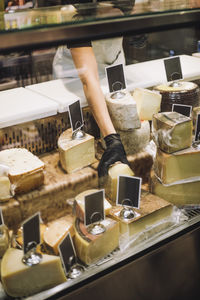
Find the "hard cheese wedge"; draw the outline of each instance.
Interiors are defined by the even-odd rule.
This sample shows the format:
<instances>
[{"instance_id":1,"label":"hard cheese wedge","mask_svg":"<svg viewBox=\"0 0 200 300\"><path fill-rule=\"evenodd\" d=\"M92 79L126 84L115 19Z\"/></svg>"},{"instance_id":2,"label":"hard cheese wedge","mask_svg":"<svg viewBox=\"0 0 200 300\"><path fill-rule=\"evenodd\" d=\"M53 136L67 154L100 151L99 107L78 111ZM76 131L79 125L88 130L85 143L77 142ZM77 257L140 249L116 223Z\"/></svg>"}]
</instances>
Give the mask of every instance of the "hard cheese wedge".
<instances>
[{"instance_id":1,"label":"hard cheese wedge","mask_svg":"<svg viewBox=\"0 0 200 300\"><path fill-rule=\"evenodd\" d=\"M22 262L23 251L13 248L9 248L4 255L2 260L1 267L1 277L4 289L9 296L16 297L25 297L42 291L53 287L66 281L67 280L62 267L60 257L48 255L43 255L42 261L37 265L30 267L26 265Z\"/></svg>"},{"instance_id":2,"label":"hard cheese wedge","mask_svg":"<svg viewBox=\"0 0 200 300\"><path fill-rule=\"evenodd\" d=\"M156 176L160 179L162 183L167 184L175 183L175 182L183 180L188 180L193 178L200 179L200 149L191 147L184 150L179 151L172 154L168 154L158 149L157 150L156 158L154 164L154 169Z\"/></svg>"},{"instance_id":3,"label":"hard cheese wedge","mask_svg":"<svg viewBox=\"0 0 200 300\"><path fill-rule=\"evenodd\" d=\"M154 139L158 147L165 152L170 153L184 149L190 147L192 143L192 120L185 116L176 112L166 112L162 113L158 113L153 116L153 133Z\"/></svg>"},{"instance_id":4,"label":"hard cheese wedge","mask_svg":"<svg viewBox=\"0 0 200 300\"><path fill-rule=\"evenodd\" d=\"M88 265L94 263L108 254L118 247L119 243L119 225L116 221L109 218L104 219L106 220L100 222L106 227L106 231L104 233L97 235L93 235L88 232L86 227L83 222L76 218L75 227L75 233L74 242L77 255L79 259L83 262Z\"/></svg>"},{"instance_id":5,"label":"hard cheese wedge","mask_svg":"<svg viewBox=\"0 0 200 300\"><path fill-rule=\"evenodd\" d=\"M74 202L74 212L77 218L79 218L83 223L84 221L85 210L84 203L84 197L90 194L94 193L98 191L98 189L90 189L92 190L88 190L81 193L76 196ZM104 199L104 205L105 215L108 215L110 210L112 206L111 205L105 197Z\"/></svg>"},{"instance_id":6,"label":"hard cheese wedge","mask_svg":"<svg viewBox=\"0 0 200 300\"><path fill-rule=\"evenodd\" d=\"M72 130L68 129L61 134L58 140L58 148L60 156L60 160L62 167L67 173L71 173L82 168L87 166L91 164L95 161L95 156L94 137L88 134L82 139L80 140L73 140L72 137Z\"/></svg>"},{"instance_id":7,"label":"hard cheese wedge","mask_svg":"<svg viewBox=\"0 0 200 300\"><path fill-rule=\"evenodd\" d=\"M147 89L140 88L136 88L133 93L133 97L136 102L137 106L137 109L140 120L152 120L152 118L153 114L157 113L160 111L161 99L161 94L160 96L159 92L151 91Z\"/></svg>"},{"instance_id":8,"label":"hard cheese wedge","mask_svg":"<svg viewBox=\"0 0 200 300\"><path fill-rule=\"evenodd\" d=\"M129 237L139 233L143 231L149 227L157 223L170 216L171 216L173 207L172 204L159 197L147 192L143 192L141 196L140 207L139 209L133 209L136 213L136 217L131 220L124 220L120 217L120 213L123 208L124 207L118 206L113 207L110 212L110 216L116 220L120 222L120 233L123 234L128 232Z\"/></svg>"},{"instance_id":9,"label":"hard cheese wedge","mask_svg":"<svg viewBox=\"0 0 200 300\"><path fill-rule=\"evenodd\" d=\"M105 185L105 192L108 198L114 203L116 203L117 187L118 182L118 178L120 175L133 176L134 174L133 172L127 164L119 163L117 163L115 164L109 168L108 172L108 176Z\"/></svg>"},{"instance_id":10,"label":"hard cheese wedge","mask_svg":"<svg viewBox=\"0 0 200 300\"><path fill-rule=\"evenodd\" d=\"M7 201L10 197L11 199L11 186L9 178L6 176L0 176L0 202L2 202Z\"/></svg>"},{"instance_id":11,"label":"hard cheese wedge","mask_svg":"<svg viewBox=\"0 0 200 300\"><path fill-rule=\"evenodd\" d=\"M154 175L151 180L151 192L174 204L178 206L196 205L200 205L200 181L196 181L185 183L170 185L166 186L161 183Z\"/></svg>"}]
</instances>

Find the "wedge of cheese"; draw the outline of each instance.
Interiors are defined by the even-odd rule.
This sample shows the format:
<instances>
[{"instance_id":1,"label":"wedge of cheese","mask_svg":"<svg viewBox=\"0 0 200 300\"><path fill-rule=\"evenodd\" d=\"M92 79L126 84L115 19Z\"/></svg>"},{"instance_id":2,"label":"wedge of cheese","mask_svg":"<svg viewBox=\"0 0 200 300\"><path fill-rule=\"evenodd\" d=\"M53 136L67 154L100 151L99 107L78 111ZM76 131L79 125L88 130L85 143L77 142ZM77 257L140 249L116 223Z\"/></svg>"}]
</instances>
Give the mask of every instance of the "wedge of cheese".
<instances>
[{"instance_id":1,"label":"wedge of cheese","mask_svg":"<svg viewBox=\"0 0 200 300\"><path fill-rule=\"evenodd\" d=\"M136 102L137 106L137 110L140 120L152 120L152 116L160 111L161 99L162 98L159 92L141 88L135 88L133 92L133 97Z\"/></svg>"},{"instance_id":2,"label":"wedge of cheese","mask_svg":"<svg viewBox=\"0 0 200 300\"><path fill-rule=\"evenodd\" d=\"M188 181L194 179L192 181L200 179L200 149L191 147L186 149L176 152L172 154L168 154L164 152L157 148L156 158L154 162L154 171L156 175L160 180L164 184L169 184L184 180Z\"/></svg>"},{"instance_id":3,"label":"wedge of cheese","mask_svg":"<svg viewBox=\"0 0 200 300\"><path fill-rule=\"evenodd\" d=\"M42 260L39 264L31 267L25 265L22 261L24 251L12 248L9 248L4 255L2 260L1 267L1 277L2 283L6 293L10 296L15 297L24 297L35 294L44 290L49 289L53 287L66 281L67 280L62 267L60 257L48 255L43 255Z\"/></svg>"},{"instance_id":4,"label":"wedge of cheese","mask_svg":"<svg viewBox=\"0 0 200 300\"><path fill-rule=\"evenodd\" d=\"M133 176L134 174L130 167L126 164L120 163L116 163L110 167L108 171L108 175L105 184L105 191L106 195L112 202L114 204L116 203L117 189L118 182L118 178L120 175Z\"/></svg>"},{"instance_id":5,"label":"wedge of cheese","mask_svg":"<svg viewBox=\"0 0 200 300\"><path fill-rule=\"evenodd\" d=\"M83 223L84 222L85 208L84 202L85 196L89 195L90 194L94 193L98 191L98 189L91 189L86 191L85 191L79 194L75 197L73 210L76 217L80 219ZM104 200L104 205L105 215L108 215L112 206L105 197Z\"/></svg>"},{"instance_id":6,"label":"wedge of cheese","mask_svg":"<svg viewBox=\"0 0 200 300\"><path fill-rule=\"evenodd\" d=\"M72 239L74 235L73 218L70 216L65 216L67 217L63 217L54 221L49 224L43 234L43 237L46 250L52 254L58 255L59 251L58 250L58 246L65 236L70 232Z\"/></svg>"},{"instance_id":7,"label":"wedge of cheese","mask_svg":"<svg viewBox=\"0 0 200 300\"><path fill-rule=\"evenodd\" d=\"M11 197L11 186L9 178L6 176L0 176L0 202L3 202L9 200Z\"/></svg>"},{"instance_id":8,"label":"wedge of cheese","mask_svg":"<svg viewBox=\"0 0 200 300\"><path fill-rule=\"evenodd\" d=\"M134 209L136 216L135 218L129 220L125 220L120 217L120 213L123 208L122 206L114 206L110 212L110 216L119 222L120 226L120 234L128 233L128 236L131 237L149 228L153 225L160 222L164 219L172 215L173 208L172 204L159 197L147 192L143 192L141 196L140 207L139 209Z\"/></svg>"},{"instance_id":9,"label":"wedge of cheese","mask_svg":"<svg viewBox=\"0 0 200 300\"><path fill-rule=\"evenodd\" d=\"M93 235L89 233L86 226L78 219L76 219L75 224L75 231L74 242L77 255L79 259L83 262L88 265L94 263L108 254L118 247L119 243L119 226L118 222L109 218L107 218L103 221L100 222L105 226L106 230L104 233L97 235Z\"/></svg>"},{"instance_id":10,"label":"wedge of cheese","mask_svg":"<svg viewBox=\"0 0 200 300\"><path fill-rule=\"evenodd\" d=\"M166 185L162 184L154 175L151 180L151 191L152 193L161 197L167 201L168 201L180 207L190 205L199 205L200 203L200 181L196 181L185 183L170 185Z\"/></svg>"},{"instance_id":11,"label":"wedge of cheese","mask_svg":"<svg viewBox=\"0 0 200 300\"><path fill-rule=\"evenodd\" d=\"M181 150L192 146L192 132L193 126L191 118L185 116L176 112L165 112L163 113L158 113L153 116L153 137L155 142L159 148L165 152L170 153Z\"/></svg>"},{"instance_id":12,"label":"wedge of cheese","mask_svg":"<svg viewBox=\"0 0 200 300\"><path fill-rule=\"evenodd\" d=\"M80 140L73 140L72 137L72 129L70 128L62 133L59 138L58 141L58 147L60 158L61 165L64 170L68 173L71 173L83 168L95 162L95 156L94 137L88 134L82 139Z\"/></svg>"}]
</instances>

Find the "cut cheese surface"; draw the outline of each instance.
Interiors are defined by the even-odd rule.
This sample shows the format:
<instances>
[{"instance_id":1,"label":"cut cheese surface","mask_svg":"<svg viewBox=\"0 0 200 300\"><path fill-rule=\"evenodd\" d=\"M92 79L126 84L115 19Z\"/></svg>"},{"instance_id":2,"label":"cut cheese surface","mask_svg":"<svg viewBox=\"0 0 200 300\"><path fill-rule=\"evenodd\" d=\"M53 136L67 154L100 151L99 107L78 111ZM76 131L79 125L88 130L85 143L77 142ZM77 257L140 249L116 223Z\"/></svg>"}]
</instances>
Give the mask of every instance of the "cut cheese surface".
<instances>
[{"instance_id":1,"label":"cut cheese surface","mask_svg":"<svg viewBox=\"0 0 200 300\"><path fill-rule=\"evenodd\" d=\"M154 169L156 176L160 179L162 183L167 184L175 183L175 182L184 180L187 181L196 179L200 179L200 149L191 147L184 150L179 151L172 154L168 154L158 149L157 150L156 158L154 164Z\"/></svg>"},{"instance_id":2,"label":"cut cheese surface","mask_svg":"<svg viewBox=\"0 0 200 300\"><path fill-rule=\"evenodd\" d=\"M73 172L89 165L95 162L95 156L94 137L88 134L81 140L72 140L72 129L68 129L61 134L58 140L58 148L60 157L60 161L63 169L68 173L72 173Z\"/></svg>"},{"instance_id":3,"label":"cut cheese surface","mask_svg":"<svg viewBox=\"0 0 200 300\"><path fill-rule=\"evenodd\" d=\"M126 164L121 163L117 163L115 164L109 168L107 180L105 184L105 192L107 196L112 202L112 203L116 203L117 190L118 178L120 175L133 176L134 174L130 167Z\"/></svg>"},{"instance_id":4,"label":"cut cheese surface","mask_svg":"<svg viewBox=\"0 0 200 300\"><path fill-rule=\"evenodd\" d=\"M165 152L170 153L181 150L192 146L192 127L193 127L191 119L183 115L176 112L165 112L163 113L158 113L153 116L153 134L154 140L156 144L159 148Z\"/></svg>"},{"instance_id":5,"label":"cut cheese surface","mask_svg":"<svg viewBox=\"0 0 200 300\"><path fill-rule=\"evenodd\" d=\"M6 176L0 176L0 202L2 202L7 201L10 197L11 199L11 186L9 178Z\"/></svg>"},{"instance_id":6,"label":"cut cheese surface","mask_svg":"<svg viewBox=\"0 0 200 300\"><path fill-rule=\"evenodd\" d=\"M25 265L22 261L23 255L23 251L13 248L9 248L4 255L2 260L1 267L1 277L3 286L6 292L9 296L16 297L24 297L35 294L42 291L53 287L66 281L67 280L62 267L60 258L56 256L46 255L42 255L42 260L39 264L32 267Z\"/></svg>"},{"instance_id":7,"label":"cut cheese surface","mask_svg":"<svg viewBox=\"0 0 200 300\"><path fill-rule=\"evenodd\" d=\"M159 92L152 91L147 89L140 88L136 88L133 93L133 97L136 102L137 106L137 109L140 120L152 120L152 116L160 111L161 99L162 98Z\"/></svg>"},{"instance_id":8,"label":"cut cheese surface","mask_svg":"<svg viewBox=\"0 0 200 300\"><path fill-rule=\"evenodd\" d=\"M74 212L77 218L79 218L83 223L84 221L85 209L84 202L85 196L96 192L100 190L96 189L92 189L83 192L79 194L75 197L74 206ZM112 206L111 205L105 197L104 199L104 205L105 215L108 215L110 210Z\"/></svg>"},{"instance_id":9,"label":"cut cheese surface","mask_svg":"<svg viewBox=\"0 0 200 300\"><path fill-rule=\"evenodd\" d=\"M100 222L106 227L106 231L104 233L97 235L93 235L88 232L86 226L78 219L76 219L75 226L75 233L74 242L77 255L81 261L88 265L94 263L108 254L118 247L119 243L119 225L116 221L109 218L104 219L106 220Z\"/></svg>"}]
</instances>

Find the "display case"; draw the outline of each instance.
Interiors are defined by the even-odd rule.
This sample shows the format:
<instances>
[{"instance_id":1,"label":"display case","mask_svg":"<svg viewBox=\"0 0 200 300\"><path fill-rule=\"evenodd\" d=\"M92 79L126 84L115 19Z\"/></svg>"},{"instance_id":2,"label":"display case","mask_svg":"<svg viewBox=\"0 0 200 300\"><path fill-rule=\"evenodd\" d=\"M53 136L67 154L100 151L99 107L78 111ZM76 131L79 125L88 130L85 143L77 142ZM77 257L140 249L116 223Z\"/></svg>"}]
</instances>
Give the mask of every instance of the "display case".
<instances>
[{"instance_id":1,"label":"display case","mask_svg":"<svg viewBox=\"0 0 200 300\"><path fill-rule=\"evenodd\" d=\"M40 210L43 222L48 222L72 212L72 204L76 195L87 189L98 188L97 164L103 150L99 145L100 132L88 106L79 79L55 80L52 70L52 65L58 46L74 43L82 43L104 39L122 37L126 61L124 69L128 91L132 93L136 87L148 89L167 81L162 59L174 54L179 56L185 81L193 81L198 86L200 75L200 59L191 55L197 51L197 43L200 38L200 2L187 0L163 0L133 1L110 1L31 8L23 10L12 8L0 13L0 103L3 113L0 112L0 150L16 147L23 147L40 157L46 166L44 187L12 197L8 202L0 204L6 223L12 233L26 219ZM92 299L112 298L119 299L198 299L200 274L199 246L200 238L200 202L175 209L172 217L168 218L158 226L147 227L128 244L121 241L120 246L106 256L91 265L84 265L84 271L79 277L71 279L50 289L19 299ZM96 160L91 166L72 174L67 174L60 168L57 147L58 138L70 125L68 105L79 97L81 102L86 131L96 137ZM129 162L135 173L142 177L144 193L148 193L149 179L155 157L150 148L147 159L136 152L128 156ZM100 77L101 87L105 95L109 92L105 75ZM11 299L1 287L0 296L2 300ZM33 99L33 105L26 108L26 99ZM8 102L12 95L16 97L16 103ZM6 115L9 105L16 108ZM20 88L26 91L22 97ZM138 162L142 161L142 167L138 166ZM38 6L43 5L38 0Z\"/></svg>"}]
</instances>

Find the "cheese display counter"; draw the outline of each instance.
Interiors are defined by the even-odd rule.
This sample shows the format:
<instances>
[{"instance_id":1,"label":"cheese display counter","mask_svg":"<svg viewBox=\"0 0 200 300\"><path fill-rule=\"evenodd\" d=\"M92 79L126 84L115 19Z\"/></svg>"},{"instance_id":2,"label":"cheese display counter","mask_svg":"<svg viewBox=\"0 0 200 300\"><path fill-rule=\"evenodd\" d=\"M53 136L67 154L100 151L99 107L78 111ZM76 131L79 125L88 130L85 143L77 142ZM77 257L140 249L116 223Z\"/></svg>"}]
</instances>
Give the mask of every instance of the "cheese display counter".
<instances>
[{"instance_id":1,"label":"cheese display counter","mask_svg":"<svg viewBox=\"0 0 200 300\"><path fill-rule=\"evenodd\" d=\"M47 299L141 299L198 299L200 274L199 246L200 238L200 178L198 110L200 106L199 80L200 76L200 58L192 56L193 46L190 53L178 53L183 76L180 81L167 82L164 65L165 57L123 66L126 79L126 88L117 92L109 90L106 76L101 74L100 83L115 129L120 135L126 151L129 164L117 163L111 166L103 181L99 181L97 168L106 146L101 133L92 115L78 78L53 78L50 66L56 53L56 47L71 42L80 42L169 30L174 27L195 29L197 40L199 36L200 1L175 1L129 1L125 0L57 6L2 12L0 16L0 86L0 224L1 281L0 288L0 299L40 300ZM84 122L83 130L74 139L73 122L70 107L78 98ZM191 112L187 116L171 109L174 103L189 106ZM25 226L39 214L38 230L27 231ZM48 68L45 78L37 74L34 63L37 56L38 67L45 69L45 60ZM40 241L30 240L26 245L26 238L38 232ZM138 183L133 189L133 179ZM78 11L80 16L74 18Z\"/></svg>"}]
</instances>

